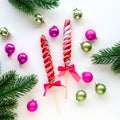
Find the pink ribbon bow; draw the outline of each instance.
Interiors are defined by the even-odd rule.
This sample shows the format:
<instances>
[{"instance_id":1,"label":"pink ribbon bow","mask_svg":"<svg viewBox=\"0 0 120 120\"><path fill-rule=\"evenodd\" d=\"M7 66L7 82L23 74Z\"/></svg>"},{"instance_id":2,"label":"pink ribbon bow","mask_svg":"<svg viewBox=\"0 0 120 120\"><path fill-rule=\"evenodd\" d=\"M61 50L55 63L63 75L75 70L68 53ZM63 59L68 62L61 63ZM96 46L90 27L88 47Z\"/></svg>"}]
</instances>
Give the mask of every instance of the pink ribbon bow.
<instances>
[{"instance_id":1,"label":"pink ribbon bow","mask_svg":"<svg viewBox=\"0 0 120 120\"><path fill-rule=\"evenodd\" d=\"M47 91L52 87L54 86L57 87L63 86L63 87L65 86L61 84L61 81L57 81L53 83L48 83L44 84L44 91L45 89L43 96L46 96Z\"/></svg>"},{"instance_id":2,"label":"pink ribbon bow","mask_svg":"<svg viewBox=\"0 0 120 120\"><path fill-rule=\"evenodd\" d=\"M67 66L63 67L65 66L60 66L58 67L58 71L60 71L59 75L57 76L64 76L67 70L69 71L76 81L77 82L79 83L80 79L81 79L79 75L75 70L75 65L73 64L69 66Z\"/></svg>"}]
</instances>

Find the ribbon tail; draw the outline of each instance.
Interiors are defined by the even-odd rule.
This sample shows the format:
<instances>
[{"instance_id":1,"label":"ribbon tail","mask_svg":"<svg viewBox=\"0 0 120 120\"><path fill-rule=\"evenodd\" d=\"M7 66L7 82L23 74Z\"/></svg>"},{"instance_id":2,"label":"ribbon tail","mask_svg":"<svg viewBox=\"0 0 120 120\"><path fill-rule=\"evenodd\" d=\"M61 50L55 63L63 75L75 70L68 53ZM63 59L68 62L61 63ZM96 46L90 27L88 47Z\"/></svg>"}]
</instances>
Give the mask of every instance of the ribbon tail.
<instances>
[{"instance_id":1,"label":"ribbon tail","mask_svg":"<svg viewBox=\"0 0 120 120\"><path fill-rule=\"evenodd\" d=\"M45 83L47 84L44 84L44 91L43 96L46 96L46 94L49 88L50 89L52 87L49 83Z\"/></svg>"},{"instance_id":2,"label":"ribbon tail","mask_svg":"<svg viewBox=\"0 0 120 120\"><path fill-rule=\"evenodd\" d=\"M45 89L43 95L43 96L47 96L46 95L48 89Z\"/></svg>"},{"instance_id":3,"label":"ribbon tail","mask_svg":"<svg viewBox=\"0 0 120 120\"><path fill-rule=\"evenodd\" d=\"M81 78L77 72L75 71L70 71L71 74L76 81L78 84Z\"/></svg>"}]
</instances>

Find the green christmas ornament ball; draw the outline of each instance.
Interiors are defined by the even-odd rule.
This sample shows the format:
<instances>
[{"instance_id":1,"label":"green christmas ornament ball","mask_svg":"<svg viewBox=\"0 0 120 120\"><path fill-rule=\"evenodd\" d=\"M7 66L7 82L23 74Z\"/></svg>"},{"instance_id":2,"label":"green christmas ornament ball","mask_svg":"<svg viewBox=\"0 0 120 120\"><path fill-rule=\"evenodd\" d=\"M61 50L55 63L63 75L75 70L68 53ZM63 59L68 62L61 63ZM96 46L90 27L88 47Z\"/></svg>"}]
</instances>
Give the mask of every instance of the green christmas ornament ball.
<instances>
[{"instance_id":1,"label":"green christmas ornament ball","mask_svg":"<svg viewBox=\"0 0 120 120\"><path fill-rule=\"evenodd\" d=\"M79 101L84 101L86 99L87 95L85 91L84 90L80 90L76 92L76 101L81 102Z\"/></svg>"},{"instance_id":2,"label":"green christmas ornament ball","mask_svg":"<svg viewBox=\"0 0 120 120\"><path fill-rule=\"evenodd\" d=\"M96 83L95 89L96 93L100 95L101 95L105 94L106 90L106 86L104 84L98 83L97 85Z\"/></svg>"},{"instance_id":3,"label":"green christmas ornament ball","mask_svg":"<svg viewBox=\"0 0 120 120\"><path fill-rule=\"evenodd\" d=\"M81 48L84 52L88 52L92 49L92 45L91 42L87 41L81 43Z\"/></svg>"},{"instance_id":4,"label":"green christmas ornament ball","mask_svg":"<svg viewBox=\"0 0 120 120\"><path fill-rule=\"evenodd\" d=\"M77 20L79 20L82 16L82 11L76 8L76 9L73 10L73 17Z\"/></svg>"},{"instance_id":5,"label":"green christmas ornament ball","mask_svg":"<svg viewBox=\"0 0 120 120\"><path fill-rule=\"evenodd\" d=\"M1 29L0 27L0 35L3 37L8 37L10 34L7 28L6 27L2 27Z\"/></svg>"},{"instance_id":6,"label":"green christmas ornament ball","mask_svg":"<svg viewBox=\"0 0 120 120\"><path fill-rule=\"evenodd\" d=\"M45 23L44 20L44 19L43 15L39 14L35 14L34 17L34 21L39 24L41 24Z\"/></svg>"}]
</instances>

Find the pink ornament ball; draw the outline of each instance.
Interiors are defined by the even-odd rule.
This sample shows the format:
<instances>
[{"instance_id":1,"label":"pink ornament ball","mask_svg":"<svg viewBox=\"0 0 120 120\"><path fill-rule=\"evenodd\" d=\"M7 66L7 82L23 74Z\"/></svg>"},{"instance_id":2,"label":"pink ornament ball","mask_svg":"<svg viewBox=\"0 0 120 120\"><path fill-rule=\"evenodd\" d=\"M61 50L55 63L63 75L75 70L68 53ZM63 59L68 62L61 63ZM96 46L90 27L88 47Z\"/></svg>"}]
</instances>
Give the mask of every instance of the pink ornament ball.
<instances>
[{"instance_id":1,"label":"pink ornament ball","mask_svg":"<svg viewBox=\"0 0 120 120\"><path fill-rule=\"evenodd\" d=\"M27 62L28 58L27 54L23 53L19 53L21 54L18 54L17 58L20 64L23 64Z\"/></svg>"},{"instance_id":2,"label":"pink ornament ball","mask_svg":"<svg viewBox=\"0 0 120 120\"><path fill-rule=\"evenodd\" d=\"M92 29L88 29L90 30L87 30L85 34L86 38L87 39L91 41L96 39L97 37L96 36L96 32Z\"/></svg>"},{"instance_id":3,"label":"pink ornament ball","mask_svg":"<svg viewBox=\"0 0 120 120\"><path fill-rule=\"evenodd\" d=\"M54 26L50 28L49 31L49 35L54 38L58 36L59 34L59 30L57 26Z\"/></svg>"},{"instance_id":4,"label":"pink ornament ball","mask_svg":"<svg viewBox=\"0 0 120 120\"><path fill-rule=\"evenodd\" d=\"M13 44L9 43L7 45L6 43L5 50L6 54L7 52L8 57L10 57L15 51L15 46Z\"/></svg>"},{"instance_id":5,"label":"pink ornament ball","mask_svg":"<svg viewBox=\"0 0 120 120\"><path fill-rule=\"evenodd\" d=\"M83 72L82 74L82 78L84 82L89 83L93 80L93 74L90 72Z\"/></svg>"},{"instance_id":6,"label":"pink ornament ball","mask_svg":"<svg viewBox=\"0 0 120 120\"><path fill-rule=\"evenodd\" d=\"M33 112L35 112L37 110L38 106L37 102L34 100L32 100L28 102L27 107L28 111Z\"/></svg>"}]
</instances>

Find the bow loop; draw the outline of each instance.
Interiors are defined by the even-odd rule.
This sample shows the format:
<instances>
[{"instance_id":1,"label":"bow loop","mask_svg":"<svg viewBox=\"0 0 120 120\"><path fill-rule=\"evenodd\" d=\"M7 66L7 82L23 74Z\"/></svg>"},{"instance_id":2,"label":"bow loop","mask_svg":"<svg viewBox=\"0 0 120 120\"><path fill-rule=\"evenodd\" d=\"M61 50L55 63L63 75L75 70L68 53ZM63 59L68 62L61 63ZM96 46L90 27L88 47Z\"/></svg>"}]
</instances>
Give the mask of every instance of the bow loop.
<instances>
[{"instance_id":1,"label":"bow loop","mask_svg":"<svg viewBox=\"0 0 120 120\"><path fill-rule=\"evenodd\" d=\"M73 64L69 66L60 66L58 67L58 71L60 71L59 75L57 76L64 76L67 70L69 71L76 81L77 82L79 83L80 79L81 79L79 75L75 70L75 65Z\"/></svg>"},{"instance_id":2,"label":"bow loop","mask_svg":"<svg viewBox=\"0 0 120 120\"><path fill-rule=\"evenodd\" d=\"M48 83L44 84L44 92L43 96L45 96L48 90L52 87L58 87L63 86L64 88L64 85L62 85L60 80L57 81L52 83Z\"/></svg>"}]
</instances>

